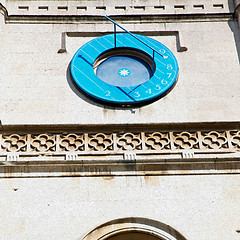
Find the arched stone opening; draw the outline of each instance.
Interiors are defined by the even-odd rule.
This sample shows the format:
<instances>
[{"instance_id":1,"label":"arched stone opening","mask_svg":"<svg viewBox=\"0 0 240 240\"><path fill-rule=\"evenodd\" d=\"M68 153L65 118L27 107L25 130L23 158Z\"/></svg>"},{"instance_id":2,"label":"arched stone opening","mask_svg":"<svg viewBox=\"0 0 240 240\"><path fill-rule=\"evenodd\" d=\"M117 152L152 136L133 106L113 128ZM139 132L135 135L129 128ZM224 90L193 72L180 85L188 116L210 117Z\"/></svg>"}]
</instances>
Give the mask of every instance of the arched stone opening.
<instances>
[{"instance_id":1,"label":"arched stone opening","mask_svg":"<svg viewBox=\"0 0 240 240\"><path fill-rule=\"evenodd\" d=\"M125 218L121 219L118 219L110 221L101 225L97 227L82 238L77 239L79 240L186 240L186 238L176 230L168 225L157 221L145 218Z\"/></svg>"}]
</instances>

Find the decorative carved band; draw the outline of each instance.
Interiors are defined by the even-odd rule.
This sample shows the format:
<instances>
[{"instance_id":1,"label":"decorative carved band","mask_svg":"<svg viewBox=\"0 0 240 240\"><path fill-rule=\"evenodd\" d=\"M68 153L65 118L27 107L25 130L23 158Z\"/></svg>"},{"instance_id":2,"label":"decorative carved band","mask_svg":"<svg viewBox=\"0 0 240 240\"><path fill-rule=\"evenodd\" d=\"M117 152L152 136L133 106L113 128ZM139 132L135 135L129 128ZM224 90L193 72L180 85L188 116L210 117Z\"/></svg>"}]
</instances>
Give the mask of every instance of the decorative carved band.
<instances>
[{"instance_id":1,"label":"decorative carved band","mask_svg":"<svg viewBox=\"0 0 240 240\"><path fill-rule=\"evenodd\" d=\"M123 154L129 151L135 152L137 154L168 154L185 151L198 152L214 152L218 153L227 152L235 152L240 150L240 130L204 131L192 130L194 131L158 131L150 132L146 131L130 132L115 132L109 133L105 132L87 133L50 133L35 134L5 133L0 134L0 156L6 156L12 153L17 153L21 156L25 156L29 155L33 156L38 155L62 155L72 153L79 155L92 155Z\"/></svg>"}]
</instances>

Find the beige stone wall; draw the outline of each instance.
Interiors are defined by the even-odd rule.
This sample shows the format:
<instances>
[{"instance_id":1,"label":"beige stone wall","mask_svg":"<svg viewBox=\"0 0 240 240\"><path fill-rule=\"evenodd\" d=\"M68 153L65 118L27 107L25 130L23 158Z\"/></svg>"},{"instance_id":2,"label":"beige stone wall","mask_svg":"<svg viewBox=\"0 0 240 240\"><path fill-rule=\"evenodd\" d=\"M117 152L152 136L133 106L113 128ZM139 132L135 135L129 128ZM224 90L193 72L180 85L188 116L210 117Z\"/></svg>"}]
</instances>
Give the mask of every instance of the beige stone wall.
<instances>
[{"instance_id":1,"label":"beige stone wall","mask_svg":"<svg viewBox=\"0 0 240 240\"><path fill-rule=\"evenodd\" d=\"M175 228L188 240L239 240L239 234L235 231L239 229L239 215L237 214L240 210L239 203L240 199L239 192L239 175L216 175L183 176L121 177L52 178L6 179L1 179L0 211L1 213L0 238L6 240L26 239L53 240L59 239L64 240L81 239L89 232L105 222L115 219L129 217L138 217L154 219Z\"/></svg>"},{"instance_id":2,"label":"beige stone wall","mask_svg":"<svg viewBox=\"0 0 240 240\"><path fill-rule=\"evenodd\" d=\"M240 77L239 64L239 31L237 21L231 20L232 6L224 2L222 8L218 6L220 19L213 15L193 18L189 14L189 19L165 20L156 17L154 21L141 19L133 17L129 20L118 20L122 25L130 31L152 36L168 46L178 59L180 70L178 83L168 95L153 103L143 107L134 109L114 108L109 108L90 100L75 89L70 79L68 67L75 52L83 44L100 34L111 33L114 26L99 17L83 20L65 20L45 18L23 18L19 17L11 18L14 7L25 2L10 1L5 4L9 7L9 18L1 29L1 82L0 108L5 110L1 112L0 118L3 125L16 124L95 124L138 123L200 122L223 121L237 121L240 117L238 109L239 97L239 81ZM61 49L62 33L67 32L66 41L66 53L57 53ZM177 52L177 44L180 40L181 47L186 47L187 51ZM207 14L214 13L211 8ZM179 40L177 36L174 32L179 32ZM36 2L28 2L32 6ZM174 8L174 2L170 6Z\"/></svg>"},{"instance_id":3,"label":"beige stone wall","mask_svg":"<svg viewBox=\"0 0 240 240\"><path fill-rule=\"evenodd\" d=\"M177 230L188 240L238 240L240 231L239 158L240 140L239 129L240 73L239 69L240 57L240 37L238 23L233 14L234 10L233 1L228 0L180 1L121 1L9 1L1 1L0 12L0 115L0 166L0 239L7 240L29 239L44 240L88 240L85 235L105 222L121 218L142 218L160 222ZM139 33L157 39L171 49L177 58L180 69L178 82L170 93L157 101L142 107L129 109L109 107L97 103L77 91L71 80L68 67L74 54L83 44L97 36L112 33L113 25L100 17L102 13L115 14L116 21L134 33ZM108 146L103 149L102 141L108 139ZM119 142L120 137L127 145L125 149ZM139 146L133 145L133 139L138 140ZM215 125L208 122L220 122Z\"/></svg>"}]
</instances>

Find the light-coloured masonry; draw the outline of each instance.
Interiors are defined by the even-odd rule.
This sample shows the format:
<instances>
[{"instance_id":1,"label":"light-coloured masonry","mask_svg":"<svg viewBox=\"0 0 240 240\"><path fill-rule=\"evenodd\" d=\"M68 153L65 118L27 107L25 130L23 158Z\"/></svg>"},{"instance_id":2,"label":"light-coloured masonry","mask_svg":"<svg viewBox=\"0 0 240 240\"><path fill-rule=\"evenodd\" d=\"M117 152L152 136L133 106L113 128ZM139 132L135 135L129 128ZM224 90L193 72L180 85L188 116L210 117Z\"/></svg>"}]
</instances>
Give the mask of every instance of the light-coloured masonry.
<instances>
[{"instance_id":1,"label":"light-coloured masonry","mask_svg":"<svg viewBox=\"0 0 240 240\"><path fill-rule=\"evenodd\" d=\"M204 0L200 2L196 0L196 2L187 0L181 1L181 5L178 1L161 1L161 5L158 1L154 0L150 1L129 1L125 0L120 2L116 1L48 1L8 1L6 5L9 15L63 15L97 15L105 13L111 15L124 15L141 14L146 15L163 14L185 14L208 13L226 13L233 12L234 10L233 4L229 4L227 0L220 0L208 1Z\"/></svg>"}]
</instances>

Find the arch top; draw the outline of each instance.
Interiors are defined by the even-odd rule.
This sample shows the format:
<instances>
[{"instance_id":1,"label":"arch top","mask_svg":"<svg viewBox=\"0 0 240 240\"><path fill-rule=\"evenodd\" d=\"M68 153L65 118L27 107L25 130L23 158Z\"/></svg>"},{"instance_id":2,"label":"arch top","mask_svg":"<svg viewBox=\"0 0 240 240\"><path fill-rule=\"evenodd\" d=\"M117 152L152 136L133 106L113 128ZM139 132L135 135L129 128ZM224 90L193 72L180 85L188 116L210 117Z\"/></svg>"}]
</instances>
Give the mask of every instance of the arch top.
<instances>
[{"instance_id":1,"label":"arch top","mask_svg":"<svg viewBox=\"0 0 240 240\"><path fill-rule=\"evenodd\" d=\"M119 240L134 239L134 236L138 237L135 239L158 240L187 240L184 236L175 229L168 225L151 219L145 218L131 217L129 218L125 218L117 219L110 221L98 226L86 235L78 240Z\"/></svg>"}]
</instances>

